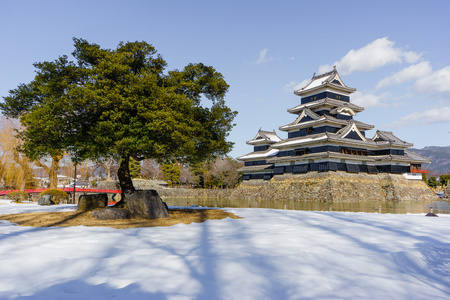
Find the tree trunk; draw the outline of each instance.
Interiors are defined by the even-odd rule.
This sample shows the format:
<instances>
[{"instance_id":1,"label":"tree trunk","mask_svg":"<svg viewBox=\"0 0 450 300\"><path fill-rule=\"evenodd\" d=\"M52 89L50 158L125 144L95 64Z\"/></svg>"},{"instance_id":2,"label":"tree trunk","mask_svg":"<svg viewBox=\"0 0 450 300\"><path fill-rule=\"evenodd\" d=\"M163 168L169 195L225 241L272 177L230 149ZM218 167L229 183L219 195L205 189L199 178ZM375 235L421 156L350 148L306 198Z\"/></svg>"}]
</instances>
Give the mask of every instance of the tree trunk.
<instances>
[{"instance_id":1,"label":"tree trunk","mask_svg":"<svg viewBox=\"0 0 450 300\"><path fill-rule=\"evenodd\" d=\"M19 171L17 177L17 181L16 183L19 188L20 192L25 192L27 180L28 180L30 174L28 169L26 168L29 168L28 162L29 163L28 159L19 155L19 152L15 151L14 150L13 158L15 162L19 165Z\"/></svg>"},{"instance_id":2,"label":"tree trunk","mask_svg":"<svg viewBox=\"0 0 450 300\"><path fill-rule=\"evenodd\" d=\"M131 177L129 168L129 164L130 156L128 155L124 155L126 156L123 156L119 166L118 173L119 184L122 192L122 197L120 201L114 206L118 207L124 207L125 205L125 191L135 191Z\"/></svg>"},{"instance_id":3,"label":"tree trunk","mask_svg":"<svg viewBox=\"0 0 450 300\"><path fill-rule=\"evenodd\" d=\"M49 167L41 162L42 161L37 160L34 162L36 166L41 167L42 167L44 171L48 174L50 183L49 184L49 188L52 189L56 189L57 187L57 175L59 168L59 162L62 158L62 156L54 156L56 157L52 157L52 162L51 167Z\"/></svg>"},{"instance_id":4,"label":"tree trunk","mask_svg":"<svg viewBox=\"0 0 450 300\"><path fill-rule=\"evenodd\" d=\"M62 158L62 156L56 156L52 157L52 162L51 166L49 170L49 176L50 184L49 188L52 189L56 189L57 187L58 181L57 174L58 176L59 166L59 162Z\"/></svg>"},{"instance_id":5,"label":"tree trunk","mask_svg":"<svg viewBox=\"0 0 450 300\"><path fill-rule=\"evenodd\" d=\"M18 174L19 187L19 191L24 192L25 192L26 186L26 171L23 165L21 163L20 167L19 176Z\"/></svg>"},{"instance_id":6,"label":"tree trunk","mask_svg":"<svg viewBox=\"0 0 450 300\"><path fill-rule=\"evenodd\" d=\"M48 174L48 178L50 181L50 187L52 183L52 180L50 174L50 169L47 165L43 164L40 160L36 160L35 162L34 160L34 164L39 167L40 167L45 170L43 171L46 172ZM53 162L52 163L53 165Z\"/></svg>"},{"instance_id":7,"label":"tree trunk","mask_svg":"<svg viewBox=\"0 0 450 300\"><path fill-rule=\"evenodd\" d=\"M108 181L112 180L111 175L111 165L112 160L110 160L106 162L105 165L106 180Z\"/></svg>"}]
</instances>

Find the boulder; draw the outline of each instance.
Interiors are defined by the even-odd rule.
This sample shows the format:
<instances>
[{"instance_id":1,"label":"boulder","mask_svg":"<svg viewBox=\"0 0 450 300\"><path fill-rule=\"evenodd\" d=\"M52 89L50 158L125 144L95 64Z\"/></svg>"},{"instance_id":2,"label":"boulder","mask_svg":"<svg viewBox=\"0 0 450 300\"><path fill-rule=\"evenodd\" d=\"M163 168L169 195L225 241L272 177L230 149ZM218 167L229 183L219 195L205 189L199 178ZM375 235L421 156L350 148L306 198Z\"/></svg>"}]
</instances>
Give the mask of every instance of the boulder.
<instances>
[{"instance_id":1,"label":"boulder","mask_svg":"<svg viewBox=\"0 0 450 300\"><path fill-rule=\"evenodd\" d=\"M167 207L160 197L156 190L137 190L135 191L125 191L124 196L126 205L130 213L131 217L137 218L152 219L162 218L169 217Z\"/></svg>"},{"instance_id":2,"label":"boulder","mask_svg":"<svg viewBox=\"0 0 450 300\"><path fill-rule=\"evenodd\" d=\"M49 205L53 205L55 204L51 199L52 196L50 195L43 195L38 201L38 205L43 205L41 206Z\"/></svg>"},{"instance_id":3,"label":"boulder","mask_svg":"<svg viewBox=\"0 0 450 300\"><path fill-rule=\"evenodd\" d=\"M434 213L430 212L425 215L427 217L437 217L439 216Z\"/></svg>"},{"instance_id":4,"label":"boulder","mask_svg":"<svg viewBox=\"0 0 450 300\"><path fill-rule=\"evenodd\" d=\"M92 217L98 220L108 220L125 219L129 218L129 212L127 209L111 208L107 208L95 210L91 213Z\"/></svg>"},{"instance_id":5,"label":"boulder","mask_svg":"<svg viewBox=\"0 0 450 300\"><path fill-rule=\"evenodd\" d=\"M107 207L108 198L106 193L100 193L102 194L98 194L82 195L79 198L79 199L77 211L88 211L93 210L99 208L103 208Z\"/></svg>"},{"instance_id":6,"label":"boulder","mask_svg":"<svg viewBox=\"0 0 450 300\"><path fill-rule=\"evenodd\" d=\"M442 198L450 198L450 184L447 184L447 186L444 190L444 192Z\"/></svg>"}]
</instances>

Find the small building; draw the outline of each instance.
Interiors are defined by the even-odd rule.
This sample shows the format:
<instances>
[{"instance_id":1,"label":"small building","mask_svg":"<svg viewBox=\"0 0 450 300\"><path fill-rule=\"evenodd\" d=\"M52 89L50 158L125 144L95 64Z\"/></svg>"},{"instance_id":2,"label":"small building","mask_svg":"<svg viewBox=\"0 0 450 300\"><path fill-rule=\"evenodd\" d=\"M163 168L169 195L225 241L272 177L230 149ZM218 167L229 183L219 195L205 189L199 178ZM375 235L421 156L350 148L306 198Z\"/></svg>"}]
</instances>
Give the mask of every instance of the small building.
<instances>
[{"instance_id":1,"label":"small building","mask_svg":"<svg viewBox=\"0 0 450 300\"><path fill-rule=\"evenodd\" d=\"M424 163L430 163L428 159L408 151L413 145L396 137L392 132L377 130L374 137L370 138L366 137L366 130L375 129L373 125L364 123L354 119L357 114L365 109L350 102L350 95L357 89L346 86L335 68L331 71L320 75L314 75L309 83L301 89L294 91L294 94L301 97L301 103L287 111L295 116L295 121L279 127L280 131L287 132L287 139L281 139L275 131L271 132L259 130L256 136L246 143L254 147L253 152L237 158L246 164L239 171L243 173L243 180L261 179L268 180L274 176L289 173L297 174L311 172L343 171L353 173L384 173L403 174L409 179L422 179L422 173L428 173L420 167Z\"/></svg>"}]
</instances>

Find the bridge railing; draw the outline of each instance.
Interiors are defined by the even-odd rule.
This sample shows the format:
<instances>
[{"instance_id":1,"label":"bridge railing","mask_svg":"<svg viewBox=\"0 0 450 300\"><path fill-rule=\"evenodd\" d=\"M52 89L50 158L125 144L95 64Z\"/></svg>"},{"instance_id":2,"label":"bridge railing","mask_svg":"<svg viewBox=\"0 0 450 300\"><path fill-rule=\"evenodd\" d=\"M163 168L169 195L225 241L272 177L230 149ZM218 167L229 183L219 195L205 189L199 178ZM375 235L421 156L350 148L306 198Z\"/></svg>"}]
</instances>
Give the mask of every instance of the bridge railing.
<instances>
[{"instance_id":1,"label":"bridge railing","mask_svg":"<svg viewBox=\"0 0 450 300\"><path fill-rule=\"evenodd\" d=\"M96 193L121 193L121 190L100 189L86 188L75 188L75 192ZM46 190L48 190L48 188L40 188L36 189L29 189L25 190L25 193L40 193ZM73 193L74 188L62 188L64 189L59 188L58 190L61 190L69 193ZM5 191L0 191L0 195L5 195L18 190L3 190Z\"/></svg>"}]
</instances>

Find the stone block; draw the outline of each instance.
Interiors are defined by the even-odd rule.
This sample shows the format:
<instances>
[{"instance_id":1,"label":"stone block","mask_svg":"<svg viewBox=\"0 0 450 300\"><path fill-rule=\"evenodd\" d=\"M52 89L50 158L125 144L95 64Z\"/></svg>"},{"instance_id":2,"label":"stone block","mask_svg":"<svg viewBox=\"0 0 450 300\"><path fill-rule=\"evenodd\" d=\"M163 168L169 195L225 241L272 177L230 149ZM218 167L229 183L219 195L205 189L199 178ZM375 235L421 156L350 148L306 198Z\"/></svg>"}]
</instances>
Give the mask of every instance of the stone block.
<instances>
[{"instance_id":1,"label":"stone block","mask_svg":"<svg viewBox=\"0 0 450 300\"><path fill-rule=\"evenodd\" d=\"M46 206L47 205L52 205L56 204L51 200L51 195L43 195L38 201L38 205Z\"/></svg>"},{"instance_id":2,"label":"stone block","mask_svg":"<svg viewBox=\"0 0 450 300\"><path fill-rule=\"evenodd\" d=\"M161 199L157 191L155 190L138 190L134 191L125 191L124 196L126 205L130 213L131 217L138 218L151 219L164 218L169 216L165 203Z\"/></svg>"},{"instance_id":3,"label":"stone block","mask_svg":"<svg viewBox=\"0 0 450 300\"><path fill-rule=\"evenodd\" d=\"M124 219L128 219L129 217L129 212L127 209L111 208L106 208L92 211L91 216L98 220L109 220Z\"/></svg>"},{"instance_id":4,"label":"stone block","mask_svg":"<svg viewBox=\"0 0 450 300\"><path fill-rule=\"evenodd\" d=\"M107 207L107 204L108 198L106 193L102 193L100 194L80 195L79 199L77 211L88 211L93 210L99 208L103 208Z\"/></svg>"}]
</instances>

